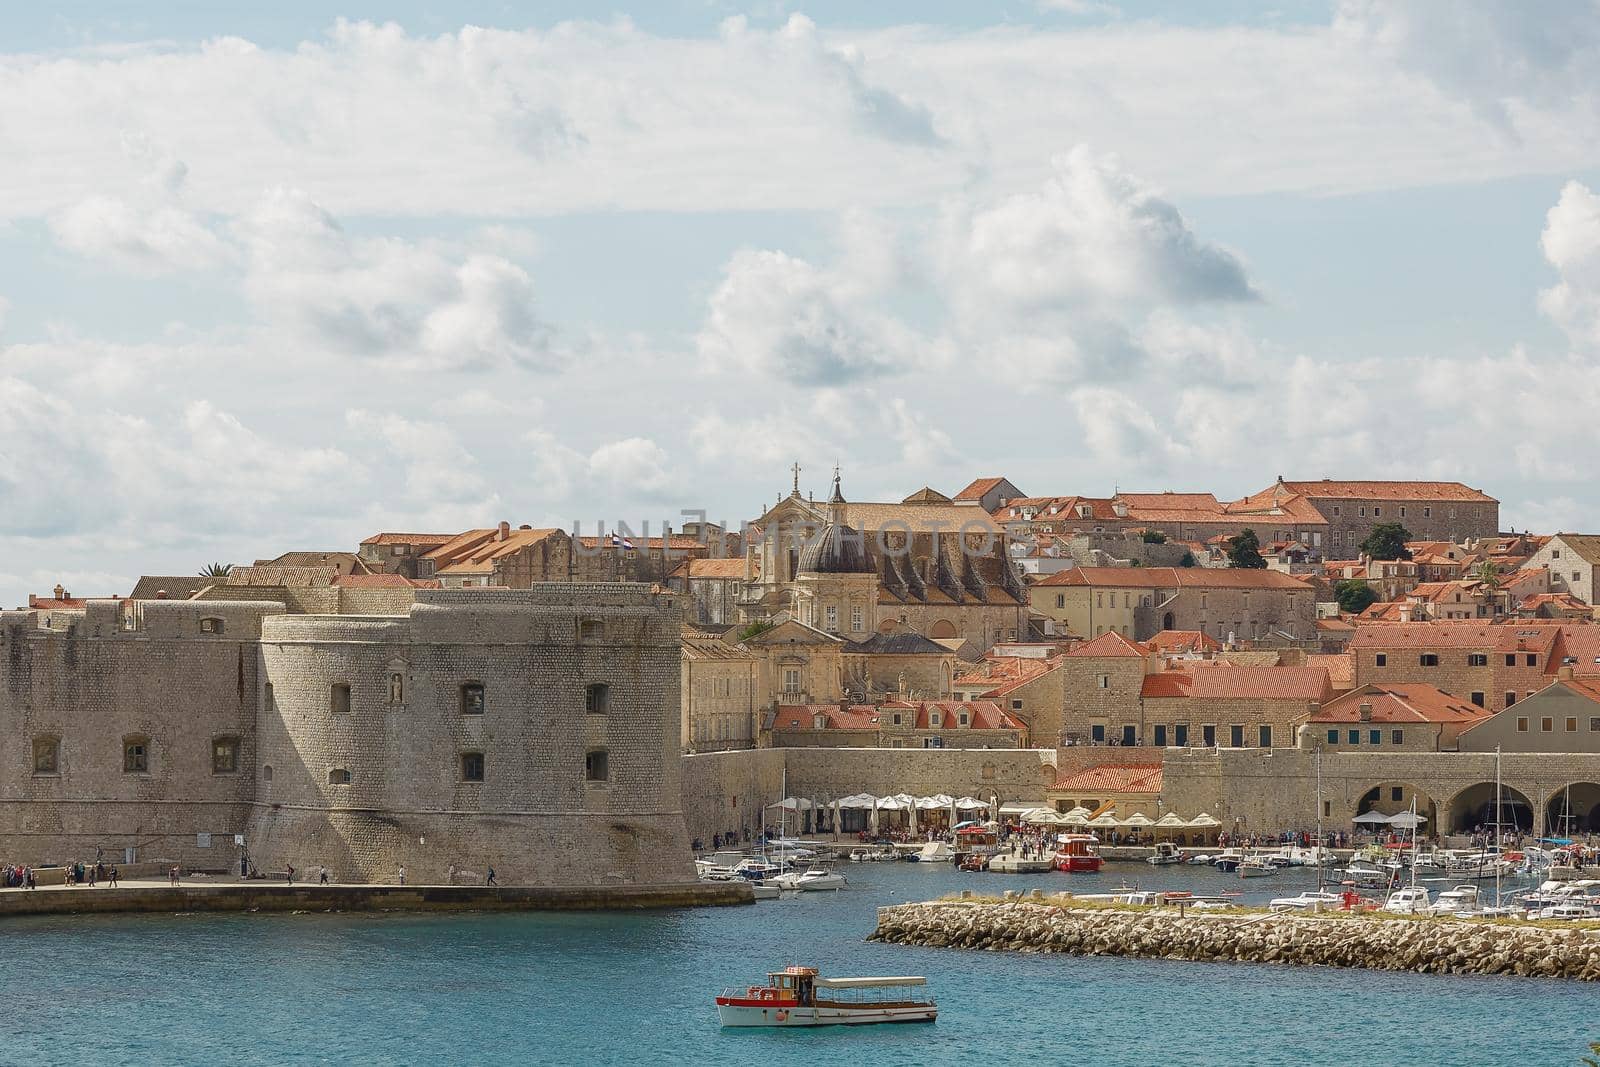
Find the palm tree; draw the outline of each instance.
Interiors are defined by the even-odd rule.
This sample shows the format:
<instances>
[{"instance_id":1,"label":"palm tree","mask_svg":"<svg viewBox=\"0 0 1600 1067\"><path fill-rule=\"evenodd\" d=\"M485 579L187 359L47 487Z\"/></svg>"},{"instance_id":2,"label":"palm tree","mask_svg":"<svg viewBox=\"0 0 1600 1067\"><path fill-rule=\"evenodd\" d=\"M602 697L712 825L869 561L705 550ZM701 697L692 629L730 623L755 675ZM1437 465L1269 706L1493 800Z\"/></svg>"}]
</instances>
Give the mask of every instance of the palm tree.
<instances>
[{"instance_id":1,"label":"palm tree","mask_svg":"<svg viewBox=\"0 0 1600 1067\"><path fill-rule=\"evenodd\" d=\"M1501 582L1501 571L1499 565L1489 561L1483 561L1475 572L1474 578L1485 587L1491 596L1499 589Z\"/></svg>"},{"instance_id":2,"label":"palm tree","mask_svg":"<svg viewBox=\"0 0 1600 1067\"><path fill-rule=\"evenodd\" d=\"M225 577L229 575L233 568L232 564L217 562L213 562L203 567L199 572L200 576L207 577Z\"/></svg>"}]
</instances>

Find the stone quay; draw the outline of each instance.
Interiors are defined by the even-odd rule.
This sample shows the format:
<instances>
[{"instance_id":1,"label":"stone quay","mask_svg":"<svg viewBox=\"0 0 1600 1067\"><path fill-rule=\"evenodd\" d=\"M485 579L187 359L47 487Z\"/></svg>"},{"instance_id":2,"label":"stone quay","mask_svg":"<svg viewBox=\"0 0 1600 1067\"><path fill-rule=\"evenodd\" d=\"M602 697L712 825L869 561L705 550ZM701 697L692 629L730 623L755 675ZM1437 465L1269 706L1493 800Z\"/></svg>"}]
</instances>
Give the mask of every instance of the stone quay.
<instances>
[{"instance_id":1,"label":"stone quay","mask_svg":"<svg viewBox=\"0 0 1600 1067\"><path fill-rule=\"evenodd\" d=\"M1034 900L948 900L880 907L871 941L897 944L1004 951L1196 961L1317 965L1427 974L1494 975L1600 981L1600 931L1586 925L1547 926L1512 922L1335 914L1214 913L1182 914L1176 909L1131 909L1075 903L1069 896Z\"/></svg>"}]
</instances>

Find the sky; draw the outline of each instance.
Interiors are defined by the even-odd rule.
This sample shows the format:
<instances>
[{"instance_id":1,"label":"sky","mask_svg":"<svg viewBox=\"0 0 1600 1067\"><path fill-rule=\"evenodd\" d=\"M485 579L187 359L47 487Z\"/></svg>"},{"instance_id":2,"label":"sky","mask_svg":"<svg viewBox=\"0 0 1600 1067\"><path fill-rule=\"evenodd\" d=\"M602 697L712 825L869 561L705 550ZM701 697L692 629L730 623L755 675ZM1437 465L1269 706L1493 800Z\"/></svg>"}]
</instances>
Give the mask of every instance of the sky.
<instances>
[{"instance_id":1,"label":"sky","mask_svg":"<svg viewBox=\"0 0 1600 1067\"><path fill-rule=\"evenodd\" d=\"M1600 419L1600 0L1536 6L1490 0L1287 2L1000 2L520 4L483 0L268 4L86 0L0 10L0 605L64 584L73 595L127 594L140 574L178 574L300 550L350 549L378 530L446 532L493 524L679 523L688 509L737 525L786 493L797 461L803 490L824 493L836 464L850 499L898 499L926 484L952 494L976 476L1005 475L1031 495L1172 489L1239 497L1284 476L1462 480L1501 499L1505 527L1600 530Z\"/></svg>"}]
</instances>

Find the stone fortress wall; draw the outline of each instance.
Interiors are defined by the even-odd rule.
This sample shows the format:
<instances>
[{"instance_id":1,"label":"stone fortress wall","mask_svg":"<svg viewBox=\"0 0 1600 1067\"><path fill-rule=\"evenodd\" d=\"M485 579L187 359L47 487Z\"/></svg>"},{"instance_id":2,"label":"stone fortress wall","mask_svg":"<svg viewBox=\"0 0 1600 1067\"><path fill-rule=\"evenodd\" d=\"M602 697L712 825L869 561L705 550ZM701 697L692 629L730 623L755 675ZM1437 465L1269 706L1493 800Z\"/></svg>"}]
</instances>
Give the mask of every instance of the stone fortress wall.
<instances>
[{"instance_id":1,"label":"stone fortress wall","mask_svg":"<svg viewBox=\"0 0 1600 1067\"><path fill-rule=\"evenodd\" d=\"M550 585L515 591L422 590L405 616L284 615L282 603L140 601L125 613L94 602L82 621L60 633L38 630L31 611L0 614L0 862L37 863L78 859L163 859L200 867L237 869L236 833L261 871L326 864L343 880L391 880L404 864L412 881L441 881L450 864L480 875L493 865L501 881L545 885L667 881L692 877L679 796L679 603L640 584ZM58 745L55 772L41 774L35 745ZM128 744L144 743L136 760Z\"/></svg>"}]
</instances>

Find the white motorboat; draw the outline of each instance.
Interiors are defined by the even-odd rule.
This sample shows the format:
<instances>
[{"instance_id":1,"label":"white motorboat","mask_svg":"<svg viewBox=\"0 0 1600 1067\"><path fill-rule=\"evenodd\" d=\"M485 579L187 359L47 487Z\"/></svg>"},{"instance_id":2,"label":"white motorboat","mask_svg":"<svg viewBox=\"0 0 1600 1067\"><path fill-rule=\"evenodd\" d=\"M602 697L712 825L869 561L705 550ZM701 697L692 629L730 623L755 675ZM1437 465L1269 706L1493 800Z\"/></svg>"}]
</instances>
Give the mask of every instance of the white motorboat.
<instances>
[{"instance_id":1,"label":"white motorboat","mask_svg":"<svg viewBox=\"0 0 1600 1067\"><path fill-rule=\"evenodd\" d=\"M1025 856L1021 850L1013 850L994 854L988 859L987 870L991 872L1016 874L1031 873L1042 873L1052 870L1054 866L1054 856Z\"/></svg>"},{"instance_id":2,"label":"white motorboat","mask_svg":"<svg viewBox=\"0 0 1600 1067\"><path fill-rule=\"evenodd\" d=\"M1339 908L1343 903L1343 897L1337 893L1326 891L1306 891L1292 897L1275 898L1269 902L1269 909L1273 911L1324 911Z\"/></svg>"},{"instance_id":3,"label":"white motorboat","mask_svg":"<svg viewBox=\"0 0 1600 1067\"><path fill-rule=\"evenodd\" d=\"M1235 848L1228 848L1214 857L1212 863L1217 869L1225 873L1232 873L1236 871L1245 858L1243 851Z\"/></svg>"},{"instance_id":4,"label":"white motorboat","mask_svg":"<svg viewBox=\"0 0 1600 1067\"><path fill-rule=\"evenodd\" d=\"M744 853L736 851L717 851L696 859L695 864L698 876L703 880L724 881L740 876L736 870L750 859Z\"/></svg>"},{"instance_id":5,"label":"white motorboat","mask_svg":"<svg viewBox=\"0 0 1600 1067\"><path fill-rule=\"evenodd\" d=\"M1538 919L1570 920L1578 920L1593 919L1600 915L1596 910L1586 905L1574 903L1550 905L1541 909L1535 914ZM1534 912L1529 916L1535 916Z\"/></svg>"},{"instance_id":6,"label":"white motorboat","mask_svg":"<svg viewBox=\"0 0 1600 1067\"><path fill-rule=\"evenodd\" d=\"M942 840L926 843L919 849L906 857L909 861L929 863L947 863L953 860L955 853L949 844Z\"/></svg>"},{"instance_id":7,"label":"white motorboat","mask_svg":"<svg viewBox=\"0 0 1600 1067\"><path fill-rule=\"evenodd\" d=\"M882 1023L934 1022L938 1011L933 1000L916 995L927 979L917 976L842 978L833 979L820 977L815 967L791 967L769 974L767 986L752 986L742 990L726 990L715 999L721 1024L726 1027L801 1027Z\"/></svg>"},{"instance_id":8,"label":"white motorboat","mask_svg":"<svg viewBox=\"0 0 1600 1067\"><path fill-rule=\"evenodd\" d=\"M847 883L843 875L822 866L811 866L802 871L782 874L768 880L767 884L775 885L784 890L815 891L842 889Z\"/></svg>"},{"instance_id":9,"label":"white motorboat","mask_svg":"<svg viewBox=\"0 0 1600 1067\"><path fill-rule=\"evenodd\" d=\"M1277 874L1280 868L1272 863L1266 858L1258 856L1250 856L1237 865L1237 872L1241 878L1263 877Z\"/></svg>"},{"instance_id":10,"label":"white motorboat","mask_svg":"<svg viewBox=\"0 0 1600 1067\"><path fill-rule=\"evenodd\" d=\"M1176 845L1170 842L1157 842L1154 853L1146 859L1147 863L1158 866L1184 863L1184 857L1179 851Z\"/></svg>"},{"instance_id":11,"label":"white motorboat","mask_svg":"<svg viewBox=\"0 0 1600 1067\"><path fill-rule=\"evenodd\" d=\"M1194 854L1186 858L1185 863L1189 865L1212 865L1217 857L1207 854Z\"/></svg>"},{"instance_id":12,"label":"white motorboat","mask_svg":"<svg viewBox=\"0 0 1600 1067\"><path fill-rule=\"evenodd\" d=\"M1429 905L1429 892L1425 887L1415 886L1407 886L1396 890L1389 895L1382 909L1390 913L1415 915L1428 913Z\"/></svg>"},{"instance_id":13,"label":"white motorboat","mask_svg":"<svg viewBox=\"0 0 1600 1067\"><path fill-rule=\"evenodd\" d=\"M1456 915L1467 912L1475 912L1478 908L1480 901L1479 887L1475 885L1459 885L1449 890L1441 891L1436 899L1427 909L1429 914L1440 915Z\"/></svg>"}]
</instances>

